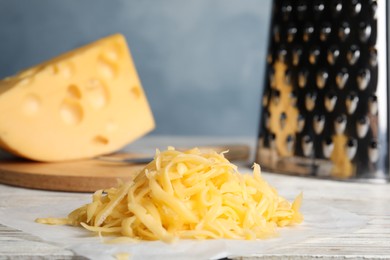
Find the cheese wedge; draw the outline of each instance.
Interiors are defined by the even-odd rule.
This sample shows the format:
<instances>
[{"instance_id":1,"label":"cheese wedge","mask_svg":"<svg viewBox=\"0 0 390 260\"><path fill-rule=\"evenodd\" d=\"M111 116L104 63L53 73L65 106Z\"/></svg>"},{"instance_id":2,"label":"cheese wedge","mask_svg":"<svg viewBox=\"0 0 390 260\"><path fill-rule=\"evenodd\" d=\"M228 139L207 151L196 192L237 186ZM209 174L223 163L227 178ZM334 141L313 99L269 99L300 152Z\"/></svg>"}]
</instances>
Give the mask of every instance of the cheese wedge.
<instances>
[{"instance_id":1,"label":"cheese wedge","mask_svg":"<svg viewBox=\"0 0 390 260\"><path fill-rule=\"evenodd\" d=\"M88 158L118 150L127 144L154 129L154 119L146 97L142 87L124 37L120 34L116 34L64 54L60 56L0 81L0 147L17 155L34 160L43 161L58 161Z\"/></svg>"}]
</instances>

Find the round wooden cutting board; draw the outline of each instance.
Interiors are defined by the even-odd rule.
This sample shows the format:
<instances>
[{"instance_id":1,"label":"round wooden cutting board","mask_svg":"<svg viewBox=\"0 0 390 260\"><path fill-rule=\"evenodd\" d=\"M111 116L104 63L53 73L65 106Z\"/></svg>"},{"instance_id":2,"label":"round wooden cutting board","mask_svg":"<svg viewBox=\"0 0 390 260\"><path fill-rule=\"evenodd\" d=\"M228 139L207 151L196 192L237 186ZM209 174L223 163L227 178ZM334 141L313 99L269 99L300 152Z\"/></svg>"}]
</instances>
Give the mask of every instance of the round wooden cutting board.
<instances>
[{"instance_id":1,"label":"round wooden cutting board","mask_svg":"<svg viewBox=\"0 0 390 260\"><path fill-rule=\"evenodd\" d=\"M85 192L93 192L100 189L115 187L118 179L131 180L146 164L135 164L125 163L95 159L75 161L50 163L36 162L20 159L12 159L10 160L0 160L0 183L27 188L60 191Z\"/></svg>"},{"instance_id":2,"label":"round wooden cutting board","mask_svg":"<svg viewBox=\"0 0 390 260\"><path fill-rule=\"evenodd\" d=\"M127 180L131 180L138 172L144 168L147 163L153 160L153 155L148 154L125 152L117 152L94 159L60 162L51 163L31 161L18 158L7 158L0 159L0 183L21 187L57 191L90 192L117 186L117 179ZM226 145L222 146L199 146L199 149L207 151L212 150L220 153L229 150L229 153L225 154L226 158L230 160L243 161L248 160L250 152L249 146L244 145ZM184 148L177 150L188 150Z\"/></svg>"}]
</instances>

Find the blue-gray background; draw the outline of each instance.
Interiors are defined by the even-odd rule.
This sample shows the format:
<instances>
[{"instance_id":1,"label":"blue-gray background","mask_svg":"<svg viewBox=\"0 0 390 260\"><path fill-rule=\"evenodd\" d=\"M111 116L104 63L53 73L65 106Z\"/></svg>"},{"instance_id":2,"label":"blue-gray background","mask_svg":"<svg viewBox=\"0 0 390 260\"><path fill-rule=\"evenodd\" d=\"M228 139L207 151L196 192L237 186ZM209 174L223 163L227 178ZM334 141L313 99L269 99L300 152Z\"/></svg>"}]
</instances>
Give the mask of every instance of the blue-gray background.
<instances>
[{"instance_id":1,"label":"blue-gray background","mask_svg":"<svg viewBox=\"0 0 390 260\"><path fill-rule=\"evenodd\" d=\"M113 0L0 0L0 78L11 75L22 69L43 61L61 53L116 32L124 34L128 41L142 82L156 119L157 126L154 135L198 135L221 136L256 136L258 127L260 102L265 64L271 0Z\"/></svg>"}]
</instances>

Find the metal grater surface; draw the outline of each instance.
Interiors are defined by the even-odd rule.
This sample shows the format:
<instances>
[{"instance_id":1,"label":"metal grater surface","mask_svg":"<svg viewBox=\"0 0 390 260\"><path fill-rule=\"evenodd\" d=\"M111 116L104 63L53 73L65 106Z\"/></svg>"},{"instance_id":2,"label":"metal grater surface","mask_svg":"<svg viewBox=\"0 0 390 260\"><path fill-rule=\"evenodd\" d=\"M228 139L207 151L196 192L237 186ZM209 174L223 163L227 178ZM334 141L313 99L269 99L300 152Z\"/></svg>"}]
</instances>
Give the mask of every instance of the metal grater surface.
<instances>
[{"instance_id":1,"label":"metal grater surface","mask_svg":"<svg viewBox=\"0 0 390 260\"><path fill-rule=\"evenodd\" d=\"M388 99L387 28L386 1L362 0L310 1L297 1L275 0L273 4L273 14L270 32L270 42L267 63L266 84L262 101L262 112L256 161L264 168L272 171L300 175L341 179L380 179L385 180L389 178L388 123Z\"/></svg>"}]
</instances>

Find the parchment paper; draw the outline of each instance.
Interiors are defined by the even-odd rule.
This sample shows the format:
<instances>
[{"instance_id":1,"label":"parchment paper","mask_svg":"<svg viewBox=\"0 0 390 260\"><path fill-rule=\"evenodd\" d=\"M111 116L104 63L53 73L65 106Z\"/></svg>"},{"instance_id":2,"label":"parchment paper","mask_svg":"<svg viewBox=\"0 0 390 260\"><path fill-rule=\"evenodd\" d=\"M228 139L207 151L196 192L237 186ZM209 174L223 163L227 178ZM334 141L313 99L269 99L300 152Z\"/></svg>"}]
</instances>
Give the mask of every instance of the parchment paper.
<instances>
[{"instance_id":1,"label":"parchment paper","mask_svg":"<svg viewBox=\"0 0 390 260\"><path fill-rule=\"evenodd\" d=\"M250 256L264 254L274 249L300 242L311 237L318 237L323 236L332 237L356 230L366 223L366 219L343 209L322 205L317 202L304 199L302 209L305 220L301 225L279 229L279 237L266 240L247 241L229 240L224 239L203 241L189 240L180 240L173 244L166 244L160 241L117 244L107 244L100 238L81 228L66 226L52 226L35 223L34 220L39 217L65 217L69 212L90 201L92 195L82 194L69 194L64 201L60 198L40 199L33 205L15 205L6 209L0 209L0 223L26 232L41 238L46 241L71 250L80 255L93 259L115 259L114 254L119 253L129 253L134 260L141 259L217 259L225 257L244 256Z\"/></svg>"}]
</instances>

